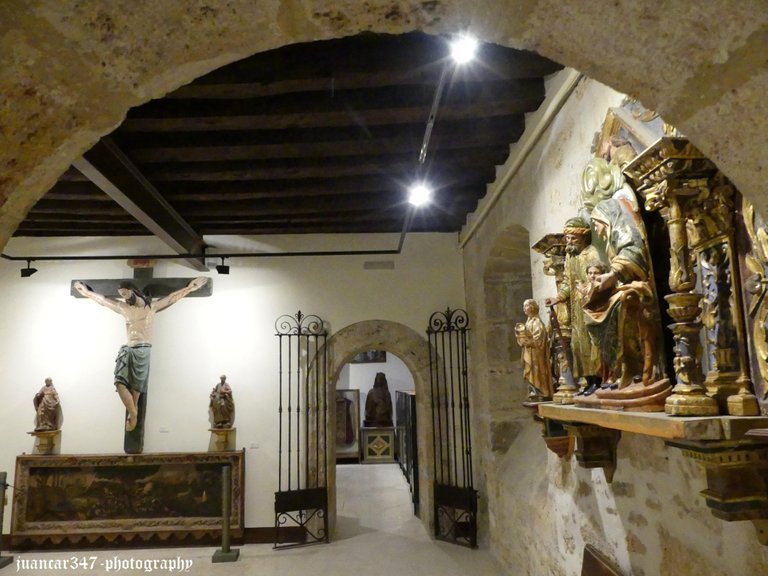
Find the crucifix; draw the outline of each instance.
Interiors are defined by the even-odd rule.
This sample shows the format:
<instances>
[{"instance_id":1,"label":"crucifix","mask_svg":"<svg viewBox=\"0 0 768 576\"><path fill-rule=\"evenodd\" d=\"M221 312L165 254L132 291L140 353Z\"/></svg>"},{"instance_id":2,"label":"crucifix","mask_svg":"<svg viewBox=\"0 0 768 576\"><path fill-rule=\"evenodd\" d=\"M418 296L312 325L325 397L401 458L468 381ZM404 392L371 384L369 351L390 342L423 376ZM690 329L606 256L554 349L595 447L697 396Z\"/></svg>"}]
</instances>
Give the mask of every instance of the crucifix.
<instances>
[{"instance_id":1,"label":"crucifix","mask_svg":"<svg viewBox=\"0 0 768 576\"><path fill-rule=\"evenodd\" d=\"M126 409L124 452L131 454L143 452L144 427L154 315L172 305L188 295L210 296L213 284L206 276L191 280L182 278L170 278L160 279L152 278L151 268L135 268L136 274L133 280L93 280L72 282L72 296L85 297L123 316L126 322L127 342L120 349L115 363L114 383L119 396Z\"/></svg>"}]
</instances>

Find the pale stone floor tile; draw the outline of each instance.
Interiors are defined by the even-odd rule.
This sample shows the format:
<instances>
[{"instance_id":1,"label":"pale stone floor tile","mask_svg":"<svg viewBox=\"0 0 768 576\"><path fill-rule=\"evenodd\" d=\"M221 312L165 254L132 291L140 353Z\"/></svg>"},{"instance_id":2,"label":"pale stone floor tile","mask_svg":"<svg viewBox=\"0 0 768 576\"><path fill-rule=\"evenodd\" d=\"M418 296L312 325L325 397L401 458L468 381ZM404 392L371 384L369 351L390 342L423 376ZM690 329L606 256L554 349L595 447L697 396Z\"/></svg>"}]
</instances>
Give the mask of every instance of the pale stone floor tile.
<instances>
[{"instance_id":1,"label":"pale stone floor tile","mask_svg":"<svg viewBox=\"0 0 768 576\"><path fill-rule=\"evenodd\" d=\"M160 569L150 572L156 574L218 575L223 576L245 574L259 576L465 576L496 576L504 573L487 550L472 550L442 542L433 541L419 520L413 515L408 486L396 464L342 465L337 468L337 531L332 543L293 549L276 551L269 545L248 545L240 547L240 560L234 563L212 564L211 557L215 548L184 548L14 553L14 558L35 559L63 559L96 556L94 568L63 571L16 569L15 563L1 570L0 576L15 574L26 576L62 574L99 576L109 574L126 575L151 573L144 570L107 571L107 566L117 559L124 561L178 559L193 562L188 572L172 572Z\"/></svg>"}]
</instances>

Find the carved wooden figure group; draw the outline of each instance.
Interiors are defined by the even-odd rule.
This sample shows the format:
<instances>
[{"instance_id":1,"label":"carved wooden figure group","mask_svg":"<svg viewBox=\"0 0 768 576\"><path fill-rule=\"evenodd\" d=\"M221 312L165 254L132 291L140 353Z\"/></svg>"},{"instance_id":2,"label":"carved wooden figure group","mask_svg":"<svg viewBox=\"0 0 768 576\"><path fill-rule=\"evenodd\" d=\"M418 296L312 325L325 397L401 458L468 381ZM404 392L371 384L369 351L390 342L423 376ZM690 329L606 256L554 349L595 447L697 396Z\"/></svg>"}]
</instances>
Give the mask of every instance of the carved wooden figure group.
<instances>
[{"instance_id":1,"label":"carved wooden figure group","mask_svg":"<svg viewBox=\"0 0 768 576\"><path fill-rule=\"evenodd\" d=\"M581 206L578 215L567 220L561 234L548 234L532 247L544 255L544 273L555 277L557 294L544 300L550 311L550 331L538 317L538 307L534 300L525 300L524 311L529 321L515 326L515 336L523 351L524 376L531 401L552 399L557 403L630 411L665 411L671 415L758 414L758 406L752 388L747 340L747 319L752 323L756 348L764 347L768 313L762 280L768 267L761 258L768 233L763 227L758 234L751 211L747 210L746 228L755 247L745 264L755 281L745 287L746 300L752 299L751 312L744 306L733 220L735 190L715 167L682 137L664 137L639 156L625 139L611 138L602 156L591 159L582 173ZM646 211L660 211L669 233L670 268L668 284L657 282L638 198L644 201ZM665 351L658 293L668 302L674 347ZM752 353L762 382L768 373L758 354ZM675 388L665 365L665 355L673 356ZM578 385L579 391L567 391L569 378ZM559 374L560 390L551 393ZM758 390L765 395L764 383Z\"/></svg>"}]
</instances>

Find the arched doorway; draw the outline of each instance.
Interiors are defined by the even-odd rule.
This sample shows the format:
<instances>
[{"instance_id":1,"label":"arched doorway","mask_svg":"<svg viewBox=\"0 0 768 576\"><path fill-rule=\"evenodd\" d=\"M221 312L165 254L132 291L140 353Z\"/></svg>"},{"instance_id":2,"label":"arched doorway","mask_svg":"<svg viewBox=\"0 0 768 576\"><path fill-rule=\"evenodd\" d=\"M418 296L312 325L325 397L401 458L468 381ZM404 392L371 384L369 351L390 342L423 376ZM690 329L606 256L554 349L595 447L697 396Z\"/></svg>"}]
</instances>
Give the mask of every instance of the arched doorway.
<instances>
[{"instance_id":1,"label":"arched doorway","mask_svg":"<svg viewBox=\"0 0 768 576\"><path fill-rule=\"evenodd\" d=\"M372 349L383 350L399 357L409 370L414 381L418 428L418 460L422 464L419 469L420 498L419 503L420 518L430 534L433 525L432 467L433 451L431 423L431 401L429 381L429 352L427 339L408 327L399 323L383 320L372 320L355 323L344 328L330 337L327 344L328 356L328 383L327 396L329 400L330 412L326 434L332 438L334 434L332 428L335 422L335 395L336 383L343 368L357 353ZM327 455L329 464L328 485L330 527L332 535L336 520L336 490L335 443L329 442Z\"/></svg>"}]
</instances>

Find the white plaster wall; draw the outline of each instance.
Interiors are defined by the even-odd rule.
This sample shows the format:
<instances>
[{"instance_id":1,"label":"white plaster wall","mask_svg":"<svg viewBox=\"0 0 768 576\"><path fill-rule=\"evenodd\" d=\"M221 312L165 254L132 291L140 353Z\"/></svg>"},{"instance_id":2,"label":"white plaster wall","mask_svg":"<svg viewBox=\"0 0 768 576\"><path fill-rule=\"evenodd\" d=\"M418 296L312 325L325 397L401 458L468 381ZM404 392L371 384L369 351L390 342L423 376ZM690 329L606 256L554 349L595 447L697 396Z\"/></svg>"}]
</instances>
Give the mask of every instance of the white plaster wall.
<instances>
[{"instance_id":1,"label":"white plaster wall","mask_svg":"<svg viewBox=\"0 0 768 576\"><path fill-rule=\"evenodd\" d=\"M481 504L488 513L481 515L481 535L512 575L579 576L584 545L590 542L614 560L624 574L636 576L702 574L737 576L768 573L768 549L759 544L753 526L747 522L722 522L712 516L699 492L706 487L704 470L658 439L625 433L618 446L618 467L613 484L607 484L601 471L581 469L573 458L562 460L546 449L539 426L521 405L526 394L519 367L519 349L510 342L498 342L496 293L494 271L505 268L500 261L519 263L518 252L529 249L517 225L527 228L531 244L546 233L560 231L565 220L577 213L582 168L591 156L590 148L610 106L618 106L623 96L592 80L583 80L516 175L509 180L500 199L464 248L467 303L480 345L473 348L472 381L476 450ZM543 275L540 256L531 253L531 294L540 302L555 291L554 278ZM560 83L562 76L550 78L550 88ZM510 238L517 239L518 246L510 246ZM508 350L506 361L497 355Z\"/></svg>"},{"instance_id":2,"label":"white plaster wall","mask_svg":"<svg viewBox=\"0 0 768 576\"><path fill-rule=\"evenodd\" d=\"M277 462L277 340L273 323L280 314L316 313L326 320L332 333L361 320L382 319L399 322L423 334L432 311L464 306L461 260L454 234L409 234L401 255L230 259L231 273L227 277L213 273L213 296L183 300L156 317L145 436L145 452L206 451L208 444L207 396L221 373L226 373L235 393L237 448L246 448L246 527L272 526ZM0 383L3 400L0 404L0 470L7 470L12 484L16 455L32 452L33 439L25 433L33 429L32 396L50 375L61 397L64 416L62 454L122 453L124 413L111 381L115 354L126 336L122 317L90 301L69 296L71 279L130 278L133 274L124 261L35 263L38 273L27 279L18 276L23 263L0 260ZM321 236L206 239L222 250L326 250L391 249L397 246L398 235ZM4 251L11 255L160 253L162 248L151 239L110 238L82 239L13 239ZM200 274L169 261L158 261L155 277L193 277ZM395 270L363 270L363 261L393 259ZM9 530L11 511L8 505L4 530Z\"/></svg>"},{"instance_id":3,"label":"white plaster wall","mask_svg":"<svg viewBox=\"0 0 768 576\"><path fill-rule=\"evenodd\" d=\"M396 416L394 408L396 400L396 394L397 390L413 391L415 387L413 377L408 369L401 359L394 354L387 352L386 363L377 363L347 364L342 370L336 388L341 389L360 389L360 425L362 425L365 415L365 409L367 394L372 389L377 371L386 374L388 388L392 397L393 407L393 421L396 422Z\"/></svg>"}]
</instances>

